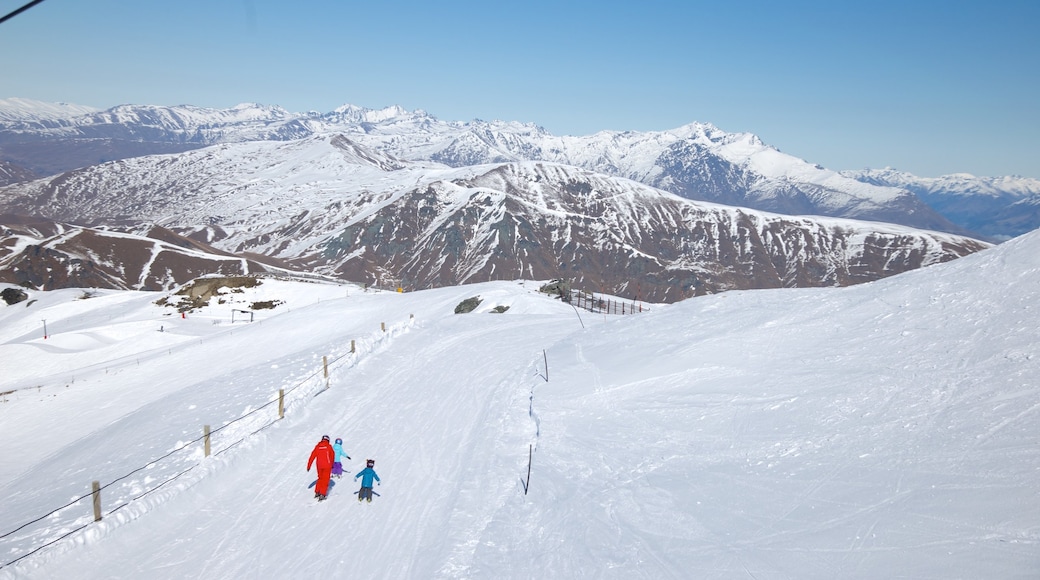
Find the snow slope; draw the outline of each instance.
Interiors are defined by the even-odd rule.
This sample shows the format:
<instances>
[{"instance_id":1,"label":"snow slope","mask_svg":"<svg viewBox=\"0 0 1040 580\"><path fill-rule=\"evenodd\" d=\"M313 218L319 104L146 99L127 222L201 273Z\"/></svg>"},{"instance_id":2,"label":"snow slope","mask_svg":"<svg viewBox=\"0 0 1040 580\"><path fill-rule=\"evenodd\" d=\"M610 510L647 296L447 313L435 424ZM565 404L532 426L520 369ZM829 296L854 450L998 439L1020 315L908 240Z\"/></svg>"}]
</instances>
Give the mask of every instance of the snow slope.
<instances>
[{"instance_id":1,"label":"snow slope","mask_svg":"<svg viewBox=\"0 0 1040 580\"><path fill-rule=\"evenodd\" d=\"M1030 234L960 260L853 287L732 292L692 299L625 317L579 312L534 291L538 283L497 282L403 294L364 292L355 287L273 281L181 319L154 305L155 293L108 292L82 301L74 290L33 294L38 302L0 308L0 391L12 391L1 404L0 565L84 524L86 528L0 570L0 578L108 577L205 578L567 578L1035 578L1040 566L1040 375L1036 307L1040 283L1040 235ZM304 464L313 446L323 434L344 437L352 474L371 456L383 481L372 504L354 502L355 482L340 479L325 503L314 502ZM12 534L10 530L86 493L93 478L105 483L126 476L103 490L104 521L91 524L89 498ZM260 299L285 301L250 324L230 322L231 310ZM213 435L214 456L205 460L198 441L155 463L148 463L201 436L202 425L228 426ZM265 428L277 412L268 403L280 387L290 391L285 419ZM454 305L476 294L485 299L473 314L454 315ZM331 361L327 392L322 374L322 355ZM47 318L50 336L44 341L40 321ZM534 458L526 494L529 448Z\"/></svg>"}]
</instances>

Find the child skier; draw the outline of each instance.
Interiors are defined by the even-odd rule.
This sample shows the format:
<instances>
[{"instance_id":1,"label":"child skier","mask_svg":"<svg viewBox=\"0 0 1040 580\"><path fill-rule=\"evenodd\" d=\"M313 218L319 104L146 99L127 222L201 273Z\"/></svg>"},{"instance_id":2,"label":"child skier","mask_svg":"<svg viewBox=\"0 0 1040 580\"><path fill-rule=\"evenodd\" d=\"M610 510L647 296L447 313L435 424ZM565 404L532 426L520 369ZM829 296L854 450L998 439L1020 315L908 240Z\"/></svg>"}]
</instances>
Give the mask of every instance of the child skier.
<instances>
[{"instance_id":1,"label":"child skier","mask_svg":"<svg viewBox=\"0 0 1040 580\"><path fill-rule=\"evenodd\" d=\"M359 502L366 498L368 502L372 502L372 480L375 479L378 485L380 481L379 477L373 469L374 463L374 459L367 459L365 469L355 475L355 480L362 476L362 485L358 493Z\"/></svg>"},{"instance_id":2,"label":"child skier","mask_svg":"<svg viewBox=\"0 0 1040 580\"><path fill-rule=\"evenodd\" d=\"M333 447L335 460L333 464L331 474L333 477L340 478L343 472L342 466L341 457L345 457L348 461L352 458L344 452L342 445L342 438L337 438Z\"/></svg>"},{"instance_id":3,"label":"child skier","mask_svg":"<svg viewBox=\"0 0 1040 580\"><path fill-rule=\"evenodd\" d=\"M324 435L321 440L314 448L307 463L308 473L315 462L317 465L318 478L315 485L315 498L321 501L326 499L330 481L331 471L334 459L334 451L332 446L329 442L329 435Z\"/></svg>"}]
</instances>

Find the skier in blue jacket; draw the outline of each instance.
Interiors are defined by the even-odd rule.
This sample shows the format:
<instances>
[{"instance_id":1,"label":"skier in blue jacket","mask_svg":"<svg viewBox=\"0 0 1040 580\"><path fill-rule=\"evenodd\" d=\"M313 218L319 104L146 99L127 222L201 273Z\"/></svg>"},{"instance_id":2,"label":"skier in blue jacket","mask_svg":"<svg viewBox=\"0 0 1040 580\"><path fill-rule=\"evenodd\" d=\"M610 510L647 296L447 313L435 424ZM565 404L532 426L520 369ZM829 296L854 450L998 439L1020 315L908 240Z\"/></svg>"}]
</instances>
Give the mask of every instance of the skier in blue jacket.
<instances>
[{"instance_id":1,"label":"skier in blue jacket","mask_svg":"<svg viewBox=\"0 0 1040 580\"><path fill-rule=\"evenodd\" d=\"M340 478L343 472L342 466L341 457L345 457L348 461L352 458L344 452L342 445L342 438L337 438L333 446L334 454L334 462L332 468L331 474L333 477Z\"/></svg>"},{"instance_id":2,"label":"skier in blue jacket","mask_svg":"<svg viewBox=\"0 0 1040 580\"><path fill-rule=\"evenodd\" d=\"M373 469L374 463L374 459L367 459L365 469L355 475L354 479L362 478L362 485L358 493L359 502L366 498L368 502L372 502L372 480L375 479L378 486L380 481L379 477Z\"/></svg>"}]
</instances>

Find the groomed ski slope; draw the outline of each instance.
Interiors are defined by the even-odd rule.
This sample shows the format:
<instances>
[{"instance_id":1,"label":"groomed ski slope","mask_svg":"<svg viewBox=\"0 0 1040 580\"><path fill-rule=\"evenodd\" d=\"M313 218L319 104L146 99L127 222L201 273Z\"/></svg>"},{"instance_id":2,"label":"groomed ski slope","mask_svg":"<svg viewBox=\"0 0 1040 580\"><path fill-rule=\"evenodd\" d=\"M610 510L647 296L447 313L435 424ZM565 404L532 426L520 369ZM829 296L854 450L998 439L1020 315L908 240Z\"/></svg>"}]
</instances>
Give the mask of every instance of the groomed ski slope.
<instances>
[{"instance_id":1,"label":"groomed ski slope","mask_svg":"<svg viewBox=\"0 0 1040 580\"><path fill-rule=\"evenodd\" d=\"M276 411L268 407L214 435L215 456L203 460L199 442L105 490L108 509L198 462L199 467L84 529L0 571L0 578L533 578L1035 578L1040 570L1040 328L1040 236L1034 233L959 260L853 288L734 292L689 300L625 318L581 313L534 291L538 283L501 282L412 293L364 293L356 288L270 281L259 288L287 302L251 325L229 325L229 305L215 305L184 320L162 318L151 294L116 293L80 301L70 292L52 292L34 305L0 308L0 366L3 391L24 386L0 405L0 439L6 445L0 478L0 534L88 491L91 479L112 480L199 436L202 424L220 425L268 402L279 388L294 388L285 419L250 436ZM324 503L314 502L305 460L322 434L344 438L351 475L370 457L383 481L372 504L358 504L353 479L340 479ZM0 541L4 563L91 518L88 500ZM79 323L59 324L46 341L34 334L40 320L62 309ZM475 294L485 299L476 312L456 316L454 306ZM318 395L322 355L332 360L328 391ZM529 444L534 447L529 492L524 494ZM39 380L11 368L46 367Z\"/></svg>"}]
</instances>

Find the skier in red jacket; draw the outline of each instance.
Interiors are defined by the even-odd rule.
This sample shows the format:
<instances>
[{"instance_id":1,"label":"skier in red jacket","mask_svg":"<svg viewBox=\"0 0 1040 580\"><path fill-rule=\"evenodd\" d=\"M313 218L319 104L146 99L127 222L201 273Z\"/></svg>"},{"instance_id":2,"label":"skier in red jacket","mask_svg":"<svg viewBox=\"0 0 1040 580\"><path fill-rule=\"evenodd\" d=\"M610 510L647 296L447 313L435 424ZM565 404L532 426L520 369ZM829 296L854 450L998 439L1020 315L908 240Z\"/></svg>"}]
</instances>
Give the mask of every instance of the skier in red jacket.
<instances>
[{"instance_id":1,"label":"skier in red jacket","mask_svg":"<svg viewBox=\"0 0 1040 580\"><path fill-rule=\"evenodd\" d=\"M321 440L314 448L307 464L307 471L310 471L312 464L316 463L318 478L315 487L315 498L321 501L326 499L329 484L331 476L331 472L335 457L335 453L328 435L324 435Z\"/></svg>"}]
</instances>

